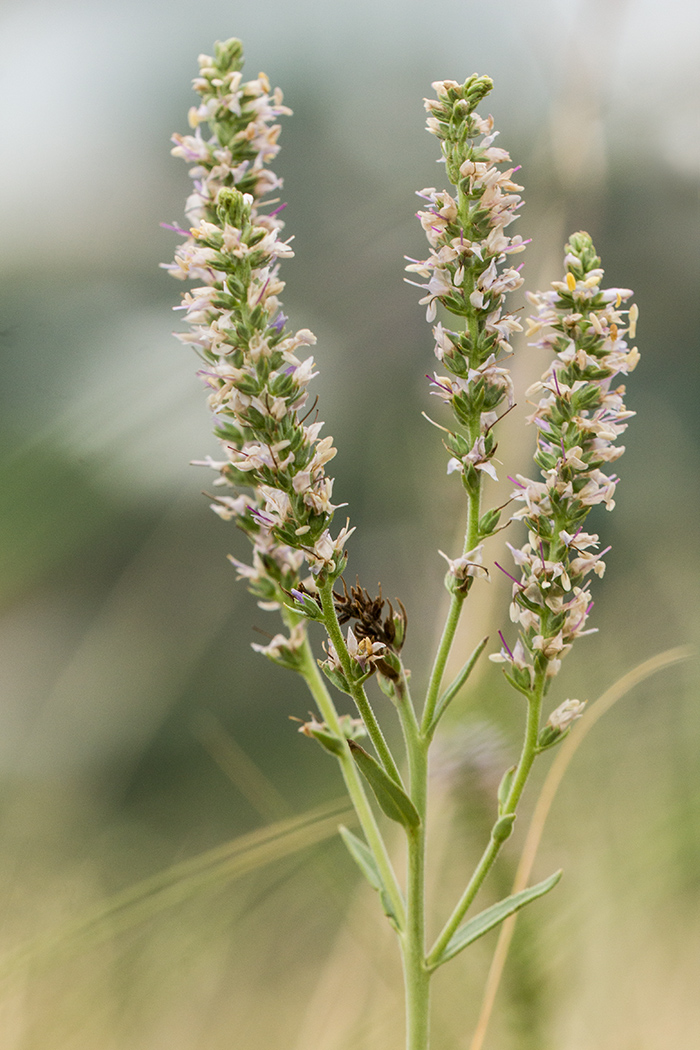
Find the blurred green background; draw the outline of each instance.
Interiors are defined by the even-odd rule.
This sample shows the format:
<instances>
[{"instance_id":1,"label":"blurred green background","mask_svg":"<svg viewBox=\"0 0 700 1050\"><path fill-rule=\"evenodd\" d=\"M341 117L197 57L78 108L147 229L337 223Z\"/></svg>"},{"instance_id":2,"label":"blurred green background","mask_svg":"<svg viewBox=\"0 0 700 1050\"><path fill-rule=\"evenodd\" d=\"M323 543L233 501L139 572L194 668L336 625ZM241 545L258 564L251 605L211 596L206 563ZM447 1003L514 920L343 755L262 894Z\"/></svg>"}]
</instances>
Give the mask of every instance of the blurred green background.
<instances>
[{"instance_id":1,"label":"blurred green background","mask_svg":"<svg viewBox=\"0 0 700 1050\"><path fill-rule=\"evenodd\" d=\"M188 461L215 452L193 356L170 336L180 287L159 269L177 242L158 222L181 222L189 182L184 164L170 157L170 133L185 130L197 54L233 34L244 39L249 77L264 68L296 114L284 122L278 162L297 257L283 267L290 324L316 332L321 413L338 446L335 489L356 526L348 577L402 598L409 610L408 661L420 683L444 609L442 550L458 551L463 505L436 433L419 414L436 411L423 376L434 367L431 338L415 289L403 284L403 257L424 254L413 191L442 181L421 103L433 80L486 72L496 81L489 107L527 187L518 232L534 240L524 257L526 285L540 288L559 276L566 234L588 228L604 261L607 283L634 288L643 361L628 383L631 421L616 513L595 518L610 553L605 581L595 581L597 627L569 658L551 699L594 698L618 676L657 651L696 639L699 614L698 212L700 7L691 0L562 0L403 2L112 0L4 0L0 14L4 162L0 167L2 415L0 547L0 1050L392 1050L402 1045L399 964L394 947L327 818L316 838L302 834L223 871L175 881L171 898L155 892L76 932L114 893L278 819L323 806L343 794L334 763L293 727L311 704L297 682L250 651L250 642L278 628L237 583L225 554L245 555L234 528L213 516L200 492L211 480ZM700 1028L700 720L693 661L638 686L594 729L577 756L555 806L535 875L565 867L563 883L521 922L487 1046L504 1050L660 1050L690 1046ZM442 916L485 838L497 779L516 753L522 710L486 661L471 693L458 699L435 760L434 889ZM492 934L436 980L435 1049L467 1050L493 945ZM461 646L507 624L507 587L496 581L474 601ZM522 395L500 448L505 473L529 469ZM542 370L543 361L521 341L513 365L521 391ZM483 901L508 890L523 830L513 842Z\"/></svg>"}]
</instances>

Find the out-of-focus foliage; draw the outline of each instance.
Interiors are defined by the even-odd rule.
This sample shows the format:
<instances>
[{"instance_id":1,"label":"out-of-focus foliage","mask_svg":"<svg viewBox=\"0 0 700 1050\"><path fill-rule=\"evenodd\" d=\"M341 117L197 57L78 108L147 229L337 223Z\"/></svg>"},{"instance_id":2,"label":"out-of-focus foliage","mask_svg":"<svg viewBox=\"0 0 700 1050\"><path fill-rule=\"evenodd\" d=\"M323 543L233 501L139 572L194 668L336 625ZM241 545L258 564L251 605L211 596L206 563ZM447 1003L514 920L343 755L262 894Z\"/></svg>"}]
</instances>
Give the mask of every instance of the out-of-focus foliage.
<instances>
[{"instance_id":1,"label":"out-of-focus foliage","mask_svg":"<svg viewBox=\"0 0 700 1050\"><path fill-rule=\"evenodd\" d=\"M517 231L534 239L526 257L526 285L542 287L558 275L565 235L581 227L592 233L610 283L634 288L641 312L638 335L643 361L628 383L631 420L616 513L594 523L613 548L595 599L598 635L581 643L561 677L562 694L592 699L616 676L657 650L696 638L698 621L698 250L697 45L700 14L690 0L485 5L447 0L433 16L418 2L260 4L163 0L103 4L26 0L3 6L0 50L5 160L0 171L2 422L0 545L0 891L3 956L75 922L113 893L227 840L340 795L331 761L297 734L287 715L304 716L310 703L297 682L250 652L249 643L276 626L252 602L224 557L241 539L211 514L199 492L209 481L187 462L213 451L194 359L169 336L177 290L156 265L172 255L173 237L157 223L181 220L188 179L168 153L169 134L184 128L197 52L235 33L245 41L250 75L264 68L295 111L282 132L287 232L296 236L284 302L294 325L316 331L323 415L338 447L336 496L349 502L357 532L349 544L351 577L403 599L409 610L408 663L418 669L431 647L443 599L441 558L462 528L460 486L445 475L440 439L419 414L432 411L423 374L433 368L431 337L413 293L402 284L403 255L419 255L415 187L442 184L421 103L433 79L488 72L502 143L521 164L527 204ZM0 992L2 1050L203 1048L369 1050L401 1045L398 959L341 845L331 840L214 886L65 957L14 970ZM592 732L557 800L536 877L564 866L561 886L521 920L490 1042L507 1050L663 1050L690 1045L698 1029L700 820L696 671L689 665L639 687ZM512 762L512 730L523 714L492 668L453 706L435 778L435 873L449 899L487 832L499 773ZM467 1048L494 939L493 933L436 983L436 1045ZM495 581L464 631L463 650L507 619L507 585ZM522 397L499 451L505 474L526 466ZM516 834L482 904L509 892L519 839ZM543 364L521 341L514 364L521 391Z\"/></svg>"}]
</instances>

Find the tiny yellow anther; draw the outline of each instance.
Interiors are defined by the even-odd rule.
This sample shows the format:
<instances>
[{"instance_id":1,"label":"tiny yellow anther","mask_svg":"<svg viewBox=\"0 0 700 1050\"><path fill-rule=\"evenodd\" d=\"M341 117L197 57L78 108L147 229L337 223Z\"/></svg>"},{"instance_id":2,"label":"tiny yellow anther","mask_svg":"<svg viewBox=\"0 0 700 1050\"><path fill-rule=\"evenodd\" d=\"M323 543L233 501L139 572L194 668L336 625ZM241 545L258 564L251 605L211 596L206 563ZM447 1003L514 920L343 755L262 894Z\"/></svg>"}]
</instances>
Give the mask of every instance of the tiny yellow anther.
<instances>
[{"instance_id":1,"label":"tiny yellow anther","mask_svg":"<svg viewBox=\"0 0 700 1050\"><path fill-rule=\"evenodd\" d=\"M576 287L576 280L574 276L571 272L567 272L566 277L566 283L569 291L573 292Z\"/></svg>"}]
</instances>

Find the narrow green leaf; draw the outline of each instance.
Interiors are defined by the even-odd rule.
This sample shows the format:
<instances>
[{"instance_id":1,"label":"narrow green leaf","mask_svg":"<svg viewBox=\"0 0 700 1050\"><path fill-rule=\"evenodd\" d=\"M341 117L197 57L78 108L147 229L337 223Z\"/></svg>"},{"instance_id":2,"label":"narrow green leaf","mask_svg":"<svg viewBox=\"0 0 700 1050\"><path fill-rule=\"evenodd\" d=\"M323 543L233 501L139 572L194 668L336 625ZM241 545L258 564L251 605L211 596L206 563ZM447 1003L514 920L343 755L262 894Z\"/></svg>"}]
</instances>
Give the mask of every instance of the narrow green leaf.
<instances>
[{"instance_id":1,"label":"narrow green leaf","mask_svg":"<svg viewBox=\"0 0 700 1050\"><path fill-rule=\"evenodd\" d=\"M443 953L432 965L434 969L451 959L470 944L488 932L527 904L549 892L558 882L562 874L560 869L550 877L535 886L513 895L492 906L470 920L457 930L447 945Z\"/></svg>"},{"instance_id":2,"label":"narrow green leaf","mask_svg":"<svg viewBox=\"0 0 700 1050\"><path fill-rule=\"evenodd\" d=\"M454 680L441 696L437 704L428 732L431 736L447 708L466 682L488 641L486 636L476 647Z\"/></svg>"},{"instance_id":3,"label":"narrow green leaf","mask_svg":"<svg viewBox=\"0 0 700 1050\"><path fill-rule=\"evenodd\" d=\"M351 832L342 824L339 828L340 834L349 852L372 888L379 893L384 912L394 928L398 930L399 925L388 894L385 887L373 853L365 843Z\"/></svg>"},{"instance_id":4,"label":"narrow green leaf","mask_svg":"<svg viewBox=\"0 0 700 1050\"><path fill-rule=\"evenodd\" d=\"M372 756L353 740L347 741L352 754L360 770L370 785L380 807L389 818L411 829L417 828L420 824L420 816L412 801L404 791Z\"/></svg>"},{"instance_id":5,"label":"narrow green leaf","mask_svg":"<svg viewBox=\"0 0 700 1050\"><path fill-rule=\"evenodd\" d=\"M341 825L338 830L349 852L373 889L379 892L383 887L382 879L373 854L367 845L345 827Z\"/></svg>"}]
</instances>

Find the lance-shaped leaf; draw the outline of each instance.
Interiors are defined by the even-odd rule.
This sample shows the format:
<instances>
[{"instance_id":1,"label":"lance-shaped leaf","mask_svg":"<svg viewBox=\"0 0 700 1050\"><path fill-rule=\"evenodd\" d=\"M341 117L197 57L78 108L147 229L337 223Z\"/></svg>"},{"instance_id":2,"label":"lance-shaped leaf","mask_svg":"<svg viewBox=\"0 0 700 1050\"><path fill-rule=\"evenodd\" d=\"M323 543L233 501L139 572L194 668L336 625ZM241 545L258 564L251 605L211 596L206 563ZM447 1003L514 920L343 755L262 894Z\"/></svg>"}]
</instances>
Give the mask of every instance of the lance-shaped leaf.
<instances>
[{"instance_id":1,"label":"lance-shaped leaf","mask_svg":"<svg viewBox=\"0 0 700 1050\"><path fill-rule=\"evenodd\" d=\"M389 920L396 930L400 930L399 925L373 853L365 843L351 832L342 824L339 828L340 834L348 850L372 888L379 893L383 909Z\"/></svg>"},{"instance_id":2,"label":"lance-shaped leaf","mask_svg":"<svg viewBox=\"0 0 700 1050\"><path fill-rule=\"evenodd\" d=\"M550 877L535 886L513 895L499 902L468 921L455 932L442 953L431 965L431 969L435 969L455 956L466 947L498 925L510 916L532 901L548 893L558 882L562 874L560 869Z\"/></svg>"},{"instance_id":3,"label":"lance-shaped leaf","mask_svg":"<svg viewBox=\"0 0 700 1050\"><path fill-rule=\"evenodd\" d=\"M390 818L410 829L416 829L420 824L420 816L412 801L399 785L370 754L354 741L349 739L348 743L352 754L360 770L368 782L383 812Z\"/></svg>"},{"instance_id":4,"label":"lance-shaped leaf","mask_svg":"<svg viewBox=\"0 0 700 1050\"><path fill-rule=\"evenodd\" d=\"M465 664L453 682L445 691L438 702L428 729L428 735L432 736L438 723L449 705L465 684L488 641L488 636L478 644Z\"/></svg>"}]
</instances>

